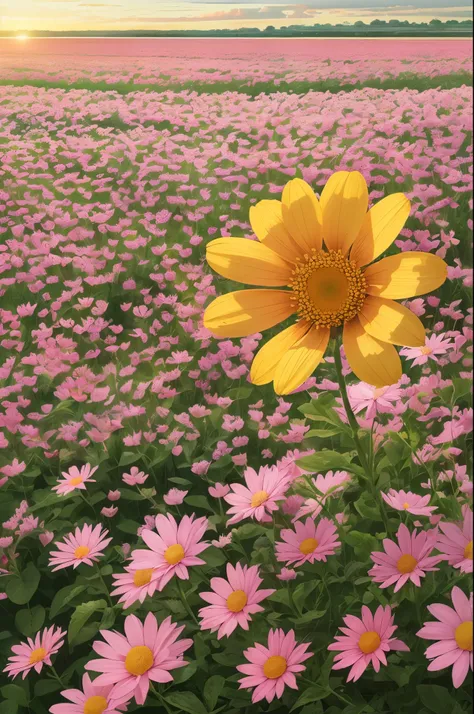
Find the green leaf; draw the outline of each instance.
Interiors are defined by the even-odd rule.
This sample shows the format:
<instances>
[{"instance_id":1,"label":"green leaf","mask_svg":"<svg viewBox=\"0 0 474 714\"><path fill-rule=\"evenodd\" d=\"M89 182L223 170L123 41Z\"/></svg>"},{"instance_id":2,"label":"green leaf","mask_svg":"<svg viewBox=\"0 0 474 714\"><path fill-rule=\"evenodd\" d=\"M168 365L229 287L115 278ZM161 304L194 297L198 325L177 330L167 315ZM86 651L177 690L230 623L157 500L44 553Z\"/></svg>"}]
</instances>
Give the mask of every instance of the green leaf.
<instances>
[{"instance_id":1,"label":"green leaf","mask_svg":"<svg viewBox=\"0 0 474 714\"><path fill-rule=\"evenodd\" d=\"M34 696L40 698L46 695L61 689L61 684L55 680L47 679L37 681L34 688Z\"/></svg>"},{"instance_id":2,"label":"green leaf","mask_svg":"<svg viewBox=\"0 0 474 714\"><path fill-rule=\"evenodd\" d=\"M360 557L361 559L368 560L371 552L374 551L380 550L380 542L372 535L356 531L349 531L345 536L346 543L347 543L353 547L357 557Z\"/></svg>"},{"instance_id":3,"label":"green leaf","mask_svg":"<svg viewBox=\"0 0 474 714\"><path fill-rule=\"evenodd\" d=\"M18 611L15 616L15 625L19 632L28 637L37 633L43 625L45 618L45 610L40 604L30 610L28 609L23 609Z\"/></svg>"},{"instance_id":4,"label":"green leaf","mask_svg":"<svg viewBox=\"0 0 474 714\"><path fill-rule=\"evenodd\" d=\"M136 452L122 452L118 465L119 466L126 466L133 463L137 461L141 458L141 454Z\"/></svg>"},{"instance_id":5,"label":"green leaf","mask_svg":"<svg viewBox=\"0 0 474 714\"><path fill-rule=\"evenodd\" d=\"M130 489L120 489L121 491L121 498L125 500L132 501L139 501L144 500L144 496L140 493L132 490Z\"/></svg>"},{"instance_id":6,"label":"green leaf","mask_svg":"<svg viewBox=\"0 0 474 714\"><path fill-rule=\"evenodd\" d=\"M105 609L108 606L105 600L97 600L89 601L77 606L71 617L68 630L68 639L69 645L73 643L82 629L94 612Z\"/></svg>"},{"instance_id":7,"label":"green leaf","mask_svg":"<svg viewBox=\"0 0 474 714\"><path fill-rule=\"evenodd\" d=\"M362 471L359 467L351 463L351 457L347 454L340 454L335 451L325 450L315 454L303 457L295 462L303 469L311 473L317 473L330 470L342 470L354 472Z\"/></svg>"},{"instance_id":8,"label":"green leaf","mask_svg":"<svg viewBox=\"0 0 474 714\"><path fill-rule=\"evenodd\" d=\"M219 675L213 675L205 683L203 692L206 703L208 707L211 712L215 707L219 697L224 687L226 682L225 678Z\"/></svg>"},{"instance_id":9,"label":"green leaf","mask_svg":"<svg viewBox=\"0 0 474 714\"><path fill-rule=\"evenodd\" d=\"M56 617L60 610L72 601L75 597L86 589L86 586L82 585L69 585L59 590L54 597L51 604L49 615L50 619Z\"/></svg>"},{"instance_id":10,"label":"green leaf","mask_svg":"<svg viewBox=\"0 0 474 714\"><path fill-rule=\"evenodd\" d=\"M382 519L379 508L373 497L367 492L362 492L361 496L354 504L355 508L362 517L367 519L371 521L381 521Z\"/></svg>"},{"instance_id":11,"label":"green leaf","mask_svg":"<svg viewBox=\"0 0 474 714\"><path fill-rule=\"evenodd\" d=\"M17 714L18 710L18 704L15 702L8 699L0 703L0 714Z\"/></svg>"},{"instance_id":12,"label":"green leaf","mask_svg":"<svg viewBox=\"0 0 474 714\"><path fill-rule=\"evenodd\" d=\"M191 692L174 692L165 697L165 701L182 712L186 712L190 714L208 714L207 710L202 702L198 698L196 695Z\"/></svg>"},{"instance_id":13,"label":"green leaf","mask_svg":"<svg viewBox=\"0 0 474 714\"><path fill-rule=\"evenodd\" d=\"M195 508L199 508L213 512L213 508L210 505L206 497L201 495L196 496L188 496L184 499L186 504L188 504Z\"/></svg>"},{"instance_id":14,"label":"green leaf","mask_svg":"<svg viewBox=\"0 0 474 714\"><path fill-rule=\"evenodd\" d=\"M315 620L320 619L326 614L327 610L313 610L306 612L303 616L293 621L297 625L301 625L309 623Z\"/></svg>"},{"instance_id":15,"label":"green leaf","mask_svg":"<svg viewBox=\"0 0 474 714\"><path fill-rule=\"evenodd\" d=\"M230 398L235 401L241 399L248 399L251 395L253 391L252 387L243 386L241 387L233 388L226 392L225 396Z\"/></svg>"},{"instance_id":16,"label":"green leaf","mask_svg":"<svg viewBox=\"0 0 474 714\"><path fill-rule=\"evenodd\" d=\"M209 548L200 556L210 567L218 567L224 564L226 560L225 556L219 549L215 548Z\"/></svg>"},{"instance_id":17,"label":"green leaf","mask_svg":"<svg viewBox=\"0 0 474 714\"><path fill-rule=\"evenodd\" d=\"M304 691L290 711L292 712L301 707L308 704L325 698L331 694L330 690L328 688L317 685L313 685L313 686Z\"/></svg>"},{"instance_id":18,"label":"green leaf","mask_svg":"<svg viewBox=\"0 0 474 714\"><path fill-rule=\"evenodd\" d=\"M1 693L3 697L11 702L21 706L28 706L28 699L26 691L22 687L15 684L8 684L0 689Z\"/></svg>"},{"instance_id":19,"label":"green leaf","mask_svg":"<svg viewBox=\"0 0 474 714\"><path fill-rule=\"evenodd\" d=\"M417 685L417 691L423 705L436 714L447 714L447 712L452 712L456 705L456 700L451 695L447 689L437 685L432 684L428 685Z\"/></svg>"},{"instance_id":20,"label":"green leaf","mask_svg":"<svg viewBox=\"0 0 474 714\"><path fill-rule=\"evenodd\" d=\"M136 522L129 519L124 519L117 524L117 529L125 533L137 536L137 531L140 526L140 524Z\"/></svg>"},{"instance_id":21,"label":"green leaf","mask_svg":"<svg viewBox=\"0 0 474 714\"><path fill-rule=\"evenodd\" d=\"M40 573L31 561L19 575L12 575L6 587L6 592L10 600L14 603L20 605L28 603L37 589L40 581Z\"/></svg>"},{"instance_id":22,"label":"green leaf","mask_svg":"<svg viewBox=\"0 0 474 714\"><path fill-rule=\"evenodd\" d=\"M334 429L313 429L308 432L305 436L305 438L317 437L318 438L328 438L337 435L341 431L335 427Z\"/></svg>"}]
</instances>

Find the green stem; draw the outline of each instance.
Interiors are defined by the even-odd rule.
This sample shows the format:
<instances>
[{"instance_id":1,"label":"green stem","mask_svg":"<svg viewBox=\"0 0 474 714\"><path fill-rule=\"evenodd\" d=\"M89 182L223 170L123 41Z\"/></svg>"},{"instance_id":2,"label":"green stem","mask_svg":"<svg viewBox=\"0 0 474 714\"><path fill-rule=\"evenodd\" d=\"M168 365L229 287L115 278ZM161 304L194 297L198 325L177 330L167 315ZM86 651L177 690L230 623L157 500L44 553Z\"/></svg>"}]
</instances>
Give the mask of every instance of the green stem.
<instances>
[{"instance_id":1,"label":"green stem","mask_svg":"<svg viewBox=\"0 0 474 714\"><path fill-rule=\"evenodd\" d=\"M167 704L164 698L155 688L151 682L150 683L150 689L155 696L156 698L164 708L168 714L172 714L170 709Z\"/></svg>"},{"instance_id":2,"label":"green stem","mask_svg":"<svg viewBox=\"0 0 474 714\"><path fill-rule=\"evenodd\" d=\"M353 703L338 693L330 687L329 688L330 692L335 696L341 701L345 703L345 704L352 705Z\"/></svg>"},{"instance_id":3,"label":"green stem","mask_svg":"<svg viewBox=\"0 0 474 714\"><path fill-rule=\"evenodd\" d=\"M181 599L184 607L197 626L199 627L199 622L194 614L187 601L182 586L180 579L176 577L177 581L177 586L179 593Z\"/></svg>"},{"instance_id":4,"label":"green stem","mask_svg":"<svg viewBox=\"0 0 474 714\"><path fill-rule=\"evenodd\" d=\"M66 689L67 687L64 683L61 678L56 671L53 665L51 665L50 668L50 670L54 678L59 682L63 689Z\"/></svg>"},{"instance_id":5,"label":"green stem","mask_svg":"<svg viewBox=\"0 0 474 714\"><path fill-rule=\"evenodd\" d=\"M111 598L109 593L109 589L106 584L100 571L100 564L97 564L97 571L99 578L101 582L103 591L109 603L110 607L114 608L114 603Z\"/></svg>"}]
</instances>

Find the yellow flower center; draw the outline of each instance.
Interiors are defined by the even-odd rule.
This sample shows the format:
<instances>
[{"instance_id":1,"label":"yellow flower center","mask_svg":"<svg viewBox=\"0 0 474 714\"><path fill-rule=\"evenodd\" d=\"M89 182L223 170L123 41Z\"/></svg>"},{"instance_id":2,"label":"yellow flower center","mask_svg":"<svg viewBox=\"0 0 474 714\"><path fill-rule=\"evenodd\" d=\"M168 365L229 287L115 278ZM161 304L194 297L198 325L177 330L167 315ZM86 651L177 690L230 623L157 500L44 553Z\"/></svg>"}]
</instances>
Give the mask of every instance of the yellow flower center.
<instances>
[{"instance_id":1,"label":"yellow flower center","mask_svg":"<svg viewBox=\"0 0 474 714\"><path fill-rule=\"evenodd\" d=\"M86 546L82 545L84 546L78 546L74 552L74 556L78 559L82 559L86 557L89 553L90 552L90 548Z\"/></svg>"},{"instance_id":2,"label":"yellow flower center","mask_svg":"<svg viewBox=\"0 0 474 714\"><path fill-rule=\"evenodd\" d=\"M466 546L464 550L464 558L466 559L473 560L473 541L471 540Z\"/></svg>"},{"instance_id":3,"label":"yellow flower center","mask_svg":"<svg viewBox=\"0 0 474 714\"><path fill-rule=\"evenodd\" d=\"M146 569L137 570L134 574L133 578L133 582L136 587L141 587L150 583L153 572L152 568Z\"/></svg>"},{"instance_id":4,"label":"yellow flower center","mask_svg":"<svg viewBox=\"0 0 474 714\"><path fill-rule=\"evenodd\" d=\"M48 654L46 650L44 648L40 647L40 648L33 650L30 655L29 662L31 664L35 664L42 661L47 655Z\"/></svg>"},{"instance_id":5,"label":"yellow flower center","mask_svg":"<svg viewBox=\"0 0 474 714\"><path fill-rule=\"evenodd\" d=\"M103 714L108 705L107 700L102 696L92 696L87 699L84 704L84 714Z\"/></svg>"},{"instance_id":6,"label":"yellow flower center","mask_svg":"<svg viewBox=\"0 0 474 714\"><path fill-rule=\"evenodd\" d=\"M404 502L403 504L403 508L406 510L409 509L410 505L408 502Z\"/></svg>"},{"instance_id":7,"label":"yellow flower center","mask_svg":"<svg viewBox=\"0 0 474 714\"><path fill-rule=\"evenodd\" d=\"M236 590L229 595L226 602L228 609L232 612L236 613L241 612L247 603L248 599L246 593L242 590Z\"/></svg>"},{"instance_id":8,"label":"yellow flower center","mask_svg":"<svg viewBox=\"0 0 474 714\"><path fill-rule=\"evenodd\" d=\"M428 355L432 353L432 348L428 346L424 346L420 348L420 350L421 354L426 355Z\"/></svg>"},{"instance_id":9,"label":"yellow flower center","mask_svg":"<svg viewBox=\"0 0 474 714\"><path fill-rule=\"evenodd\" d=\"M262 490L255 493L252 497L251 502L251 506L254 508L261 506L269 497L269 495L267 492Z\"/></svg>"},{"instance_id":10,"label":"yellow flower center","mask_svg":"<svg viewBox=\"0 0 474 714\"><path fill-rule=\"evenodd\" d=\"M459 648L466 651L473 651L473 621L465 621L456 628L455 633L455 640Z\"/></svg>"},{"instance_id":11,"label":"yellow flower center","mask_svg":"<svg viewBox=\"0 0 474 714\"><path fill-rule=\"evenodd\" d=\"M373 393L374 400L375 399L377 399L385 394L387 390L387 387L382 387L380 388L376 388Z\"/></svg>"},{"instance_id":12,"label":"yellow flower center","mask_svg":"<svg viewBox=\"0 0 474 714\"><path fill-rule=\"evenodd\" d=\"M147 646L137 646L130 649L125 660L125 667L128 673L135 676L141 676L153 666L154 660L152 651Z\"/></svg>"},{"instance_id":13,"label":"yellow flower center","mask_svg":"<svg viewBox=\"0 0 474 714\"><path fill-rule=\"evenodd\" d=\"M318 545L318 541L313 538L307 538L300 543L299 549L302 554L307 555L314 552Z\"/></svg>"},{"instance_id":14,"label":"yellow flower center","mask_svg":"<svg viewBox=\"0 0 474 714\"><path fill-rule=\"evenodd\" d=\"M312 254L305 256L304 260L297 264L293 273L293 279L289 286L293 291L293 299L297 313L302 318L307 319L317 326L327 327L338 326L353 319L361 310L366 296L366 281L361 270L355 263L345 258L340 251L317 251L313 249Z\"/></svg>"},{"instance_id":15,"label":"yellow flower center","mask_svg":"<svg viewBox=\"0 0 474 714\"><path fill-rule=\"evenodd\" d=\"M377 632L373 631L370 631L363 633L359 639L358 644L361 651L365 654L370 654L377 650L380 645L381 640Z\"/></svg>"},{"instance_id":16,"label":"yellow flower center","mask_svg":"<svg viewBox=\"0 0 474 714\"><path fill-rule=\"evenodd\" d=\"M183 548L180 544L175 544L168 547L164 553L164 557L168 564L174 565L180 562L185 556L185 552Z\"/></svg>"},{"instance_id":17,"label":"yellow flower center","mask_svg":"<svg viewBox=\"0 0 474 714\"><path fill-rule=\"evenodd\" d=\"M76 477L69 480L69 485L77 486L83 482L83 478L80 476L78 477Z\"/></svg>"},{"instance_id":18,"label":"yellow flower center","mask_svg":"<svg viewBox=\"0 0 474 714\"><path fill-rule=\"evenodd\" d=\"M265 676L269 679L276 679L283 675L286 671L287 667L287 662L285 658L281 656L272 656L268 658L263 667L263 671Z\"/></svg>"},{"instance_id":19,"label":"yellow flower center","mask_svg":"<svg viewBox=\"0 0 474 714\"><path fill-rule=\"evenodd\" d=\"M397 567L398 571L402 574L407 574L413 572L418 562L412 555L408 554L404 554L398 559L397 563Z\"/></svg>"}]
</instances>

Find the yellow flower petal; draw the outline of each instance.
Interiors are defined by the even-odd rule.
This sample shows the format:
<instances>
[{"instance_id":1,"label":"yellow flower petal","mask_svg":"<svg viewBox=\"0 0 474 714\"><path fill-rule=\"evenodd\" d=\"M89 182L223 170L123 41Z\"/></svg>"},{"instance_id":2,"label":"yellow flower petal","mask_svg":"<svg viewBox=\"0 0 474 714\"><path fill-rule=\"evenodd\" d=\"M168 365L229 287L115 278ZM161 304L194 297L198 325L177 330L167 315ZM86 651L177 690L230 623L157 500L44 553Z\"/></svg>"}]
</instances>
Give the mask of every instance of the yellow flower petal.
<instances>
[{"instance_id":1,"label":"yellow flower petal","mask_svg":"<svg viewBox=\"0 0 474 714\"><path fill-rule=\"evenodd\" d=\"M329 328L324 328L320 329L313 327L295 344L295 346L287 351L280 361L275 372L274 383L275 392L280 395L289 394L303 384L311 375L323 358L329 340L330 332Z\"/></svg>"},{"instance_id":2,"label":"yellow flower petal","mask_svg":"<svg viewBox=\"0 0 474 714\"><path fill-rule=\"evenodd\" d=\"M346 254L361 229L368 208L368 190L364 177L357 171L350 172L342 171L333 174L327 182L322 192L320 202L323 218L323 230L324 242L329 250L341 250L343 254Z\"/></svg>"},{"instance_id":3,"label":"yellow flower petal","mask_svg":"<svg viewBox=\"0 0 474 714\"><path fill-rule=\"evenodd\" d=\"M253 361L250 372L250 379L253 384L261 386L270 382L274 379L275 372L279 362L287 351L292 348L295 344L308 330L310 326L309 322L302 320L287 328L268 341L258 352Z\"/></svg>"},{"instance_id":4,"label":"yellow flower petal","mask_svg":"<svg viewBox=\"0 0 474 714\"><path fill-rule=\"evenodd\" d=\"M343 334L343 343L346 357L352 370L359 379L378 388L397 383L402 375L402 368L400 359L396 350L391 344L383 343L367 334L357 318L345 324Z\"/></svg>"},{"instance_id":5,"label":"yellow flower petal","mask_svg":"<svg viewBox=\"0 0 474 714\"><path fill-rule=\"evenodd\" d=\"M290 301L291 291L252 289L228 293L217 298L206 308L203 319L204 326L218 337L228 338L243 337L268 329L283 321L295 312L294 304Z\"/></svg>"},{"instance_id":6,"label":"yellow flower petal","mask_svg":"<svg viewBox=\"0 0 474 714\"><path fill-rule=\"evenodd\" d=\"M402 299L421 295L435 290L445 282L447 275L447 265L441 258L430 253L416 252L406 252L385 258L367 268L364 273L367 283L367 292L371 295L394 299Z\"/></svg>"},{"instance_id":7,"label":"yellow flower petal","mask_svg":"<svg viewBox=\"0 0 474 714\"><path fill-rule=\"evenodd\" d=\"M404 306L391 300L372 296L367 296L362 309L358 316L362 326L369 335L381 341L397 345L417 347L425 345L425 331L422 323L416 315Z\"/></svg>"},{"instance_id":8,"label":"yellow flower petal","mask_svg":"<svg viewBox=\"0 0 474 714\"><path fill-rule=\"evenodd\" d=\"M291 279L292 267L277 254L261 243L243 238L219 238L208 242L206 249L206 259L211 268L223 276L235 281L252 285L259 285L272 287L287 285Z\"/></svg>"},{"instance_id":9,"label":"yellow flower petal","mask_svg":"<svg viewBox=\"0 0 474 714\"><path fill-rule=\"evenodd\" d=\"M257 205L250 207L249 218L252 229L259 241L288 261L295 262L297 257L303 254L301 249L295 244L290 235L283 222L282 205L280 201L276 200L262 200Z\"/></svg>"},{"instance_id":10,"label":"yellow flower petal","mask_svg":"<svg viewBox=\"0 0 474 714\"><path fill-rule=\"evenodd\" d=\"M282 193L282 209L284 224L294 241L306 252L310 252L313 247L319 251L322 247L322 214L319 202L312 188L303 180L296 178L287 183Z\"/></svg>"},{"instance_id":11,"label":"yellow flower petal","mask_svg":"<svg viewBox=\"0 0 474 714\"><path fill-rule=\"evenodd\" d=\"M355 261L358 266L363 266L373 261L389 247L401 231L410 213L410 201L400 192L386 197L373 206L366 215L361 229L351 249L351 260Z\"/></svg>"}]
</instances>

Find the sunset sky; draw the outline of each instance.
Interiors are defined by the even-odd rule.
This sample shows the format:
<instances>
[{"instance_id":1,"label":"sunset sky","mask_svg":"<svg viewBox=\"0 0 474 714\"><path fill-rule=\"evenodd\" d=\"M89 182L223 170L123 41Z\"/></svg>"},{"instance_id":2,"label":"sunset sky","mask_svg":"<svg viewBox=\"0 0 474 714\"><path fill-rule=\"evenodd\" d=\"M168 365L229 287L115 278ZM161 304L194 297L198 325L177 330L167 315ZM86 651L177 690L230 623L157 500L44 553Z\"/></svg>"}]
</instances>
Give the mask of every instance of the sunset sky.
<instances>
[{"instance_id":1,"label":"sunset sky","mask_svg":"<svg viewBox=\"0 0 474 714\"><path fill-rule=\"evenodd\" d=\"M74 0L0 0L0 31L26 32L31 30L172 29L213 29L227 27L265 27L270 24L277 26L292 24L333 23L360 20L369 22L375 18L388 19L395 18L416 21L428 21L434 18L463 20L472 17L472 0L454 0L454 7L447 7L445 0L354 0L269 0L265 3L257 0Z\"/></svg>"}]
</instances>

